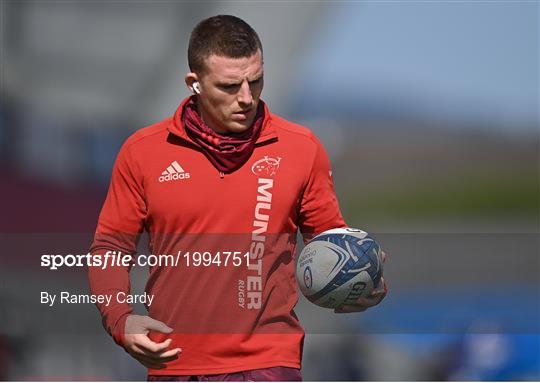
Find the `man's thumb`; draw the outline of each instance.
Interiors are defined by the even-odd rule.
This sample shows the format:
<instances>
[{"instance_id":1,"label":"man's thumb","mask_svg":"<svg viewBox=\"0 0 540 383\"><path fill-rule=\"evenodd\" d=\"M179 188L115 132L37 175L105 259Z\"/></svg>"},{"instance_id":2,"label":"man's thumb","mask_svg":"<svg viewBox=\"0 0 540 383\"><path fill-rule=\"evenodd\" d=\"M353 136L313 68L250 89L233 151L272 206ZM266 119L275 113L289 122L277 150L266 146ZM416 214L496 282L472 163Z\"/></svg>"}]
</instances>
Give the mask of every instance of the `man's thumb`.
<instances>
[{"instance_id":1,"label":"man's thumb","mask_svg":"<svg viewBox=\"0 0 540 383\"><path fill-rule=\"evenodd\" d=\"M148 317L146 322L145 325L148 330L155 331L162 333L170 333L174 330L173 329L169 327L164 323L149 317Z\"/></svg>"}]
</instances>

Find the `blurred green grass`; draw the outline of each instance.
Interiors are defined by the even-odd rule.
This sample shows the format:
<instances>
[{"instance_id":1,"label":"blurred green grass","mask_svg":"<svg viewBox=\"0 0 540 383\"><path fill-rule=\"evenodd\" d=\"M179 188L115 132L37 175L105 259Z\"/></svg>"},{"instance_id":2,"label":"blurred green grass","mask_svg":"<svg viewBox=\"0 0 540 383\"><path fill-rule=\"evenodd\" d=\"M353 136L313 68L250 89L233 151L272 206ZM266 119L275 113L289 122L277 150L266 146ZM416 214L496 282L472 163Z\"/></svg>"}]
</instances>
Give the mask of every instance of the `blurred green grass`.
<instances>
[{"instance_id":1,"label":"blurred green grass","mask_svg":"<svg viewBox=\"0 0 540 383\"><path fill-rule=\"evenodd\" d=\"M386 187L375 190L349 190L344 192L341 199L342 210L352 219L383 221L430 219L444 220L445 219L496 218L510 217L520 219L539 219L540 201L539 174L534 171L516 171L503 174L463 174L423 181L412 185L402 185L390 188Z\"/></svg>"}]
</instances>

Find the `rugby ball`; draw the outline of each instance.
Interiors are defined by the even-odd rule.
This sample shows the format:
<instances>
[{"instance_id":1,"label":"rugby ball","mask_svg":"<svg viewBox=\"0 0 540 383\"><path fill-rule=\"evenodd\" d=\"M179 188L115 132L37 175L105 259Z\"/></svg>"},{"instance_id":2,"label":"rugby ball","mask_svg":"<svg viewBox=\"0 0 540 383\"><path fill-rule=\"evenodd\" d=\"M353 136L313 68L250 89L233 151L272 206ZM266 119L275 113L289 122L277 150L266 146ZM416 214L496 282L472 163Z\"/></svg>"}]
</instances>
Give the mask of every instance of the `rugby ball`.
<instances>
[{"instance_id":1,"label":"rugby ball","mask_svg":"<svg viewBox=\"0 0 540 383\"><path fill-rule=\"evenodd\" d=\"M353 228L339 228L326 231L313 238L302 250L296 265L296 277L301 291L308 300L319 306L327 308L336 308L344 304L353 304L358 298L368 296L379 283L382 276L383 268L382 256L380 247L369 234L361 230Z\"/></svg>"}]
</instances>

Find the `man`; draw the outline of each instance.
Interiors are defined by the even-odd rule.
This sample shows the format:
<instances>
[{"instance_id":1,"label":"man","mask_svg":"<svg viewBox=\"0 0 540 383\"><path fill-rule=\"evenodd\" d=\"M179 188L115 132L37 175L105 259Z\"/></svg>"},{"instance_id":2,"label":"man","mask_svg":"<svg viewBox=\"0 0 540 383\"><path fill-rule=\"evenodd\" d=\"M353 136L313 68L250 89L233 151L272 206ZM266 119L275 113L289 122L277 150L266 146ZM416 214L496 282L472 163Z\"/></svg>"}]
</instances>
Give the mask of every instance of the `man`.
<instances>
[{"instance_id":1,"label":"man","mask_svg":"<svg viewBox=\"0 0 540 383\"><path fill-rule=\"evenodd\" d=\"M328 158L320 142L308 129L285 120L271 113L260 97L263 87L263 49L257 33L244 21L234 16L215 16L200 22L192 32L188 50L190 72L184 80L194 95L185 99L172 117L137 132L125 142L115 163L110 188L100 216L91 253L102 255L111 250L134 255L139 234L146 229L149 233L151 254L177 255L178 264L152 266L145 291L154 301L147 305L149 316L133 315L130 304L113 300L110 305L98 304L106 329L126 351L148 368L150 380L209 380L301 380L300 369L304 333L293 310L298 298L294 275L296 234L299 228L306 241L324 230L345 226L333 188ZM92 294L113 294L129 292L129 265L88 269ZM355 305L339 308L338 312L362 311L380 302L386 294L385 286Z\"/></svg>"}]
</instances>

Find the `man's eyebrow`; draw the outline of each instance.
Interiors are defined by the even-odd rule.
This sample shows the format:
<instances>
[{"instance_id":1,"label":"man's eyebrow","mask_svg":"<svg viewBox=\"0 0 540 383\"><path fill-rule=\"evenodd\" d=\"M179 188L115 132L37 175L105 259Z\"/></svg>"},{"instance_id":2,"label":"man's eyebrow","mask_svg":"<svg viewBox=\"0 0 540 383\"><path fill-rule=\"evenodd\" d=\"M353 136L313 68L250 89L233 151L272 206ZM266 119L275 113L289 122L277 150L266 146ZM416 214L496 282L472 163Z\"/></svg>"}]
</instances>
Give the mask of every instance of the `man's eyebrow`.
<instances>
[{"instance_id":1,"label":"man's eyebrow","mask_svg":"<svg viewBox=\"0 0 540 383\"><path fill-rule=\"evenodd\" d=\"M237 86L241 85L242 81L236 81L232 80L228 81L226 80L222 80L224 81L218 81L217 84L219 86ZM260 73L253 79L248 81L250 82L254 82L259 80L263 78L264 74L265 73Z\"/></svg>"},{"instance_id":2,"label":"man's eyebrow","mask_svg":"<svg viewBox=\"0 0 540 383\"><path fill-rule=\"evenodd\" d=\"M237 86L241 84L241 82L229 81L218 81L217 84L219 86Z\"/></svg>"},{"instance_id":3,"label":"man's eyebrow","mask_svg":"<svg viewBox=\"0 0 540 383\"><path fill-rule=\"evenodd\" d=\"M248 82L254 82L259 80L263 78L264 74L265 73L261 73L256 76L254 76L256 77Z\"/></svg>"}]
</instances>

